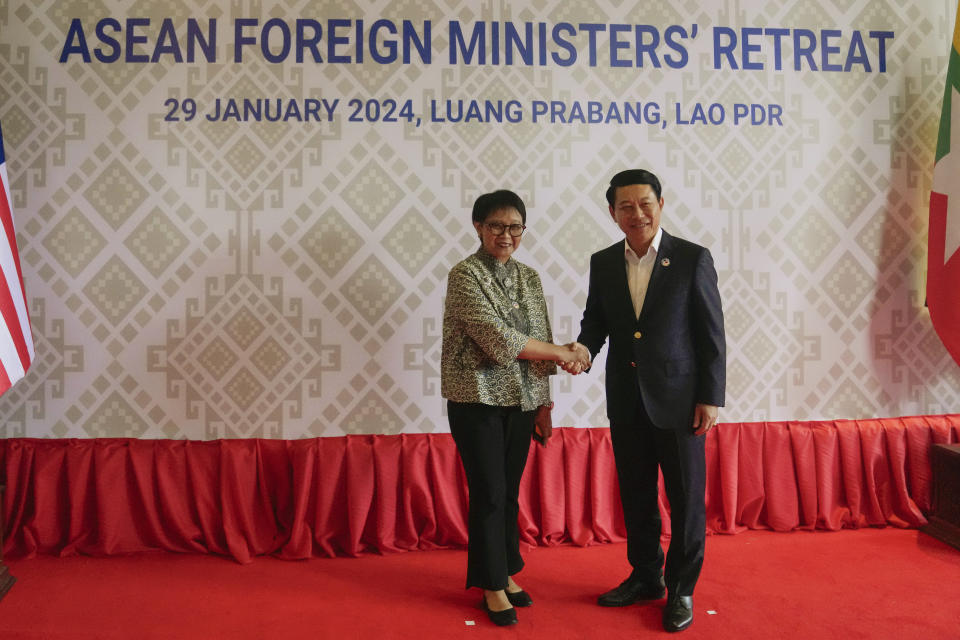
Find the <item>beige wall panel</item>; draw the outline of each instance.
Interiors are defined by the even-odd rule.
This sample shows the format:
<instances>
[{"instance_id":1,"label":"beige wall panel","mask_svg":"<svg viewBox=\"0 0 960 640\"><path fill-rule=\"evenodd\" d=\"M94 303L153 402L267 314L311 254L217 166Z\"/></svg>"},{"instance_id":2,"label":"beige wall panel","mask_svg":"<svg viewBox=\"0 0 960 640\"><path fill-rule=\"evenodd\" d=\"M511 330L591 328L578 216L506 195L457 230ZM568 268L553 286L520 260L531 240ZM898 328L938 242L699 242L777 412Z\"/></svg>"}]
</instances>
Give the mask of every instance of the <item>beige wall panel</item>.
<instances>
[{"instance_id":1,"label":"beige wall panel","mask_svg":"<svg viewBox=\"0 0 960 640\"><path fill-rule=\"evenodd\" d=\"M712 248L719 271L729 346L726 421L852 418L955 412L960 404L960 372L934 334L924 303L928 192L955 6L947 0L746 2L380 2L181 1L172 3L6 0L0 4L0 114L38 358L26 378L0 399L0 437L287 438L448 430L438 382L441 320L446 271L476 247L469 209L478 193L506 186L522 194L529 207L529 229L517 257L541 271L558 341L575 339L586 292L588 256L618 238L602 197L609 175L625 167L647 166L665 183L664 228ZM699 34L686 42L690 59L679 67L611 67L607 33L600 34L596 66L582 54L573 65L450 64L447 23L520 22L678 25ZM234 63L232 26L236 18L331 18L432 21L432 63L322 63L270 62L252 46ZM97 18L151 18L143 33L154 43L162 19L170 16L182 37L187 18L218 20L217 61L147 63L59 61L71 18L81 18L90 37ZM839 29L838 45L845 55L853 32L892 31L880 72L876 39L864 42L872 68L838 72L793 69L792 44L783 41L785 65L774 68L772 38L760 37L763 70L713 68L713 27ZM193 100L205 115L220 98L339 101L331 120L252 122L165 119L175 101ZM571 123L531 120L534 101L657 104L663 124ZM589 376L555 378L556 425L605 426L602 366ZM521 122L434 122L429 104L472 99L518 102ZM351 99L409 101L419 122L349 122ZM779 106L780 122L732 121L736 103ZM697 103L725 107L722 124L682 125L677 118L691 120Z\"/></svg>"}]
</instances>

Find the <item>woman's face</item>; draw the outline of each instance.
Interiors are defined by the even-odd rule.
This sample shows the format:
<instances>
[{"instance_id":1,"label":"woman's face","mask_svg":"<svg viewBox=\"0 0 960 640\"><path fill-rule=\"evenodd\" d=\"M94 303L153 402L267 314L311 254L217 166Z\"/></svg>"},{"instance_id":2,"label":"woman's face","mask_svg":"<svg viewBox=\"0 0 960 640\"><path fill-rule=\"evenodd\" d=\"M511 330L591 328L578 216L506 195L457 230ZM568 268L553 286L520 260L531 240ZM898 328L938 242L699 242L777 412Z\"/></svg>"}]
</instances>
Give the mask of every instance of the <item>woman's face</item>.
<instances>
[{"instance_id":1,"label":"woman's face","mask_svg":"<svg viewBox=\"0 0 960 640\"><path fill-rule=\"evenodd\" d=\"M474 223L481 240L483 248L500 262L505 263L520 244L521 235L512 236L509 227L513 225L523 225L522 217L516 208L511 207L497 210L489 214L483 223ZM493 233L502 230L500 234Z\"/></svg>"}]
</instances>

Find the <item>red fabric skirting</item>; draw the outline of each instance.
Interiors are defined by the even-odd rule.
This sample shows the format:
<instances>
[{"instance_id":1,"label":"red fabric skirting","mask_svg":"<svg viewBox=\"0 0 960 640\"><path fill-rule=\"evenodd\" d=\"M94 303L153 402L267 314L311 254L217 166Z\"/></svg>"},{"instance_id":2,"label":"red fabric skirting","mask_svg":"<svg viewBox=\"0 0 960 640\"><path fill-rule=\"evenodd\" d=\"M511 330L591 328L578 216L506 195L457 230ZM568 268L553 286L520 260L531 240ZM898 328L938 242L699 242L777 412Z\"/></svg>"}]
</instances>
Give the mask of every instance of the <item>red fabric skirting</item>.
<instances>
[{"instance_id":1,"label":"red fabric skirting","mask_svg":"<svg viewBox=\"0 0 960 640\"><path fill-rule=\"evenodd\" d=\"M465 546L467 491L455 446L449 434L260 440L0 439L0 478L7 486L3 502L5 554L14 558L42 554L120 554L154 549L228 555L244 563L261 553L296 558ZM833 529L879 525L915 527L925 524L924 511L930 510L930 444L960 442L960 415L850 421L722 424L707 435L707 526L710 533L733 533L745 529ZM624 529L608 429L558 428L546 449L533 445L521 490L521 535L528 545L588 544L624 540ZM665 528L670 524L664 503Z\"/></svg>"}]
</instances>

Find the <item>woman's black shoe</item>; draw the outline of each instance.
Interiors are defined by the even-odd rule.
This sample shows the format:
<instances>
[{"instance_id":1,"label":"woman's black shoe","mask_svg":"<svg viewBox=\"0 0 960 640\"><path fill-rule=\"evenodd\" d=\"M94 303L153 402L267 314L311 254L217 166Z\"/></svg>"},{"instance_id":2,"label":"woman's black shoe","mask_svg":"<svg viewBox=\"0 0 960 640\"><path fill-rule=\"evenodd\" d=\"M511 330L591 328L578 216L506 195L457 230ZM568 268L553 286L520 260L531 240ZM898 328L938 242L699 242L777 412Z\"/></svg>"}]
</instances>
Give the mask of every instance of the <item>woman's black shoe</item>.
<instances>
[{"instance_id":1,"label":"woman's black shoe","mask_svg":"<svg viewBox=\"0 0 960 640\"><path fill-rule=\"evenodd\" d=\"M497 626L507 626L519 623L518 622L516 611L513 607L500 611L492 611L488 605L485 597L482 597L481 602L481 606L486 612L490 620Z\"/></svg>"},{"instance_id":2,"label":"woman's black shoe","mask_svg":"<svg viewBox=\"0 0 960 640\"><path fill-rule=\"evenodd\" d=\"M505 592L508 600L514 607L530 607L533 603L532 598L524 591L523 590L513 593L507 591Z\"/></svg>"}]
</instances>

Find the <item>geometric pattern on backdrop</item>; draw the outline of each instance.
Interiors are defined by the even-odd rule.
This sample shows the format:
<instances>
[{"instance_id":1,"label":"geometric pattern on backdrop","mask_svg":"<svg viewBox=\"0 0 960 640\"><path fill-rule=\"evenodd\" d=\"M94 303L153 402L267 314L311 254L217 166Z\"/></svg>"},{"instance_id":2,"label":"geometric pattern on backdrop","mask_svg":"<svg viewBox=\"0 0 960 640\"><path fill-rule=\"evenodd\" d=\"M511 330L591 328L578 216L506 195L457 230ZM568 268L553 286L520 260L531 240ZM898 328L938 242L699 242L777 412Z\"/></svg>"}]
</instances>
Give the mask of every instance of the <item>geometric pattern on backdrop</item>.
<instances>
[{"instance_id":1,"label":"geometric pattern on backdrop","mask_svg":"<svg viewBox=\"0 0 960 640\"><path fill-rule=\"evenodd\" d=\"M0 9L0 105L12 199L37 355L29 374L0 399L0 436L76 437L281 438L448 430L439 388L440 329L446 273L478 244L468 216L477 194L505 186L523 195L530 215L519 258L540 271L557 340L575 338L585 298L589 255L619 237L602 196L608 177L625 166L649 166L664 178L664 228L710 247L718 267L729 347L726 421L855 418L950 412L960 403L960 373L933 331L924 301L928 196L953 2L829 1L770 3L747 10L738 2L663 3L653 8L614 2L525 2L477 8L474 2L388 2L374 13L356 3L183 1L150 17L216 17L224 25L238 17L344 16L433 22L486 20L698 26L701 33L684 68L613 68L603 60L607 38L600 36L598 66L419 65L268 63L255 54L238 64L146 64L57 62L71 17L107 16L105 3L11 0ZM781 104L784 126L678 126L532 123L528 115L519 123L347 123L347 101L355 97L409 99L422 114L431 100L656 101L670 121L674 103ZM773 26L894 31L884 72L714 71L706 35L715 26ZM165 100L190 98L202 105L226 96L340 100L339 116L330 122L164 122ZM554 378L555 423L567 426L605 426L601 365L591 375ZM143 15L138 5L119 9L118 18ZM445 32L435 28L435 51L446 50Z\"/></svg>"}]
</instances>

